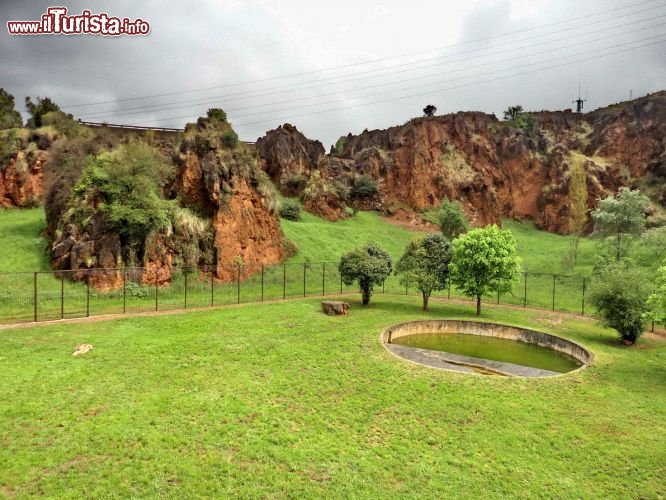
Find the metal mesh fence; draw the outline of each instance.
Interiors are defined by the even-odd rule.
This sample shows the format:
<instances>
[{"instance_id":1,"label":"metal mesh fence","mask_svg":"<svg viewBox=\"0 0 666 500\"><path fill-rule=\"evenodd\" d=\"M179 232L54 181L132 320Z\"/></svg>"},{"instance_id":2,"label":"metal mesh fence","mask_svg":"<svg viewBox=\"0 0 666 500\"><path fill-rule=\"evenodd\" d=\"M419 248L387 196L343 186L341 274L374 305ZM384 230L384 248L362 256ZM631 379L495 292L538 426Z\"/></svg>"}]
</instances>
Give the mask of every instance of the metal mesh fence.
<instances>
[{"instance_id":1,"label":"metal mesh fence","mask_svg":"<svg viewBox=\"0 0 666 500\"><path fill-rule=\"evenodd\" d=\"M144 312L208 307L310 296L334 295L358 291L357 285L345 285L340 276L337 262L310 263L306 262L264 266L250 271L238 266L224 266L176 267L170 270L142 268L104 269L24 273L0 273L0 324L10 324L112 314L128 314ZM591 279L581 276L569 276L538 273L523 273L519 282L508 292L483 297L484 302L510 304L527 307L537 307L583 314L590 312L585 295ZM401 283L397 276L391 274L383 284L374 288L373 294L419 294L414 285ZM457 299L469 299L453 286L434 293L433 297Z\"/></svg>"}]
</instances>

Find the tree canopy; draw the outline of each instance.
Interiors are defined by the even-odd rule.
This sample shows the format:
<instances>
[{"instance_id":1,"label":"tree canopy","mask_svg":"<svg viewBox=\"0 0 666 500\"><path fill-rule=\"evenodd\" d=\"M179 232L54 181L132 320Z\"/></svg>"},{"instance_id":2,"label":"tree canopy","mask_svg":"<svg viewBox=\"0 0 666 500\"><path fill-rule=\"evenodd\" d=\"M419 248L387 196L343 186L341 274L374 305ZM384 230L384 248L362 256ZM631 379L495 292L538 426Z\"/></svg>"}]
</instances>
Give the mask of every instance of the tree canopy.
<instances>
[{"instance_id":1,"label":"tree canopy","mask_svg":"<svg viewBox=\"0 0 666 500\"><path fill-rule=\"evenodd\" d=\"M450 239L453 239L467 231L468 227L467 221L461 205L459 201L451 201L446 198L442 200L441 207L437 215L440 228L443 235Z\"/></svg>"},{"instance_id":2,"label":"tree canopy","mask_svg":"<svg viewBox=\"0 0 666 500\"><path fill-rule=\"evenodd\" d=\"M504 112L504 113L503 117L505 121L508 121L516 118L520 116L523 112L523 108L520 104L515 106L509 106Z\"/></svg>"},{"instance_id":3,"label":"tree canopy","mask_svg":"<svg viewBox=\"0 0 666 500\"><path fill-rule=\"evenodd\" d=\"M357 281L362 293L362 303L364 306L368 304L370 300L372 289L377 285L381 284L390 274L392 270L392 260L389 254L374 243L368 243L365 245L355 249L343 255L340 261L338 268L343 282L347 285L351 285Z\"/></svg>"},{"instance_id":4,"label":"tree canopy","mask_svg":"<svg viewBox=\"0 0 666 500\"><path fill-rule=\"evenodd\" d=\"M110 152L105 151L87 158L82 177L74 189L77 198L72 200L77 210L89 210L93 206L105 213L110 226L119 234L124 251L129 260L134 256L141 257L146 237L151 231L168 228L170 224L167 202L160 197L161 186L173 174L173 167L149 145L136 141L122 145Z\"/></svg>"},{"instance_id":5,"label":"tree canopy","mask_svg":"<svg viewBox=\"0 0 666 500\"><path fill-rule=\"evenodd\" d=\"M477 301L477 316L481 311L481 296L493 292L506 292L511 290L519 275L520 269L520 260L517 254L516 241L509 230L500 230L495 224L481 229L474 229L454 240L452 246L452 258L450 266L451 282L467 296L475 297Z\"/></svg>"},{"instance_id":6,"label":"tree canopy","mask_svg":"<svg viewBox=\"0 0 666 500\"><path fill-rule=\"evenodd\" d=\"M597 310L605 326L616 330L623 341L633 344L642 333L644 317L648 311L647 297L649 293L646 275L626 260L616 261L611 260L596 268L594 279L590 288L590 302Z\"/></svg>"},{"instance_id":7,"label":"tree canopy","mask_svg":"<svg viewBox=\"0 0 666 500\"><path fill-rule=\"evenodd\" d=\"M14 96L5 91L3 88L0 88L0 130L5 129L22 127L23 124L21 116L19 112L15 110Z\"/></svg>"},{"instance_id":8,"label":"tree canopy","mask_svg":"<svg viewBox=\"0 0 666 500\"><path fill-rule=\"evenodd\" d=\"M611 241L617 262L627 254L628 247L633 238L641 234L645 228L646 210L649 204L649 199L638 191L627 188L620 188L617 194L599 201L598 208L591 214L594 222L594 235L606 238Z\"/></svg>"},{"instance_id":9,"label":"tree canopy","mask_svg":"<svg viewBox=\"0 0 666 500\"><path fill-rule=\"evenodd\" d=\"M658 269L655 284L655 288L653 292L649 297L647 303L649 310L645 315L647 319L650 319L663 326L666 326L666 260L664 260L663 265Z\"/></svg>"},{"instance_id":10,"label":"tree canopy","mask_svg":"<svg viewBox=\"0 0 666 500\"><path fill-rule=\"evenodd\" d=\"M430 117L434 116L434 114L437 110L437 109L434 105L430 104L423 108L424 117L425 116Z\"/></svg>"},{"instance_id":11,"label":"tree canopy","mask_svg":"<svg viewBox=\"0 0 666 500\"><path fill-rule=\"evenodd\" d=\"M31 128L38 128L44 125L43 118L47 113L61 111L59 106L48 97L44 98L37 97L35 102L32 101L31 97L25 97L25 104L26 110L30 113L31 117L27 122L27 126Z\"/></svg>"},{"instance_id":12,"label":"tree canopy","mask_svg":"<svg viewBox=\"0 0 666 500\"><path fill-rule=\"evenodd\" d=\"M427 311L429 298L433 291L442 290L448 285L449 265L451 258L451 245L448 239L440 234L430 234L412 240L406 248L404 253L396 264L396 272L400 277L400 282L404 285L414 284L422 294L423 302L423 309Z\"/></svg>"}]
</instances>

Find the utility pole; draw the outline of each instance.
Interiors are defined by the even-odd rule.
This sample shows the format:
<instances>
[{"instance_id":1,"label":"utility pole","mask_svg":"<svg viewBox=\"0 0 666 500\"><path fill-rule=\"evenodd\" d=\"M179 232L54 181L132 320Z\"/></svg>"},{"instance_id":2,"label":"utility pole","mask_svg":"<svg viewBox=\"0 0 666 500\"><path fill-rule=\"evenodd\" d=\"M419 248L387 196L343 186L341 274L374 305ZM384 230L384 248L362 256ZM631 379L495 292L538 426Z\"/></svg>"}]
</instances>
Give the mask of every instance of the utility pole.
<instances>
[{"instance_id":1,"label":"utility pole","mask_svg":"<svg viewBox=\"0 0 666 500\"><path fill-rule=\"evenodd\" d=\"M576 103L576 113L580 114L581 113L582 113L583 108L583 104L587 99L587 90L586 93L586 99L582 99L581 97L581 93L580 82L579 83L579 88L578 99L572 100L572 103Z\"/></svg>"}]
</instances>

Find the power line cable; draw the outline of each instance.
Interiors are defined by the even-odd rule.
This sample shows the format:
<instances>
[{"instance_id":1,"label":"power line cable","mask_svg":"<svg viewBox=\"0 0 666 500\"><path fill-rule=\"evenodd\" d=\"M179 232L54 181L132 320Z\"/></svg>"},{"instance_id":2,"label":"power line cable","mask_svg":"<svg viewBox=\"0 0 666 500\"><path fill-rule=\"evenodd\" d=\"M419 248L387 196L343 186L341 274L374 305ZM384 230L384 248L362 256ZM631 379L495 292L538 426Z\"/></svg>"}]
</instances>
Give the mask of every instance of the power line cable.
<instances>
[{"instance_id":1,"label":"power line cable","mask_svg":"<svg viewBox=\"0 0 666 500\"><path fill-rule=\"evenodd\" d=\"M528 58L547 53L580 46L626 35L636 33L657 27L664 26L666 23L659 23L636 30L632 30L594 39L520 55L514 55L510 58L506 58L475 65L432 74L425 76L414 77L390 82L343 90L338 90L313 96L295 98L261 104L226 109L227 113L251 109L264 108L261 113L248 113L234 116L235 118L282 110L265 110L265 108L276 105L297 102L340 94L342 92L354 92L396 85L403 83L457 73L514 61L514 60ZM145 113L147 109L138 109L140 110L121 113L104 113L100 116L109 117L119 117ZM160 112L190 106L169 106L150 108L148 110ZM549 60L556 60L565 57L573 57L581 54L575 54ZM85 115L87 120L100 114ZM416 86L425 87L433 83ZM196 104L203 104L208 101L204 101ZM582 52L582 54L588 53L593 51ZM396 89L388 91L392 93ZM308 106L303 105L296 108Z\"/></svg>"},{"instance_id":2,"label":"power line cable","mask_svg":"<svg viewBox=\"0 0 666 500\"><path fill-rule=\"evenodd\" d=\"M126 102L159 97L164 97L231 87L284 79L342 69L398 59L441 50L490 40L536 30L546 27L554 26L581 19L577 16L552 23L530 27L515 31L443 46L429 50L413 52L356 63L352 63L315 70L273 77L245 81L209 87L198 88L186 90L128 98L76 104L62 106L70 109L87 106L122 102ZM614 13L648 4L657 2L661 4L664 0L645 0L645 1L595 13L587 14L587 19L610 13Z\"/></svg>"}]
</instances>

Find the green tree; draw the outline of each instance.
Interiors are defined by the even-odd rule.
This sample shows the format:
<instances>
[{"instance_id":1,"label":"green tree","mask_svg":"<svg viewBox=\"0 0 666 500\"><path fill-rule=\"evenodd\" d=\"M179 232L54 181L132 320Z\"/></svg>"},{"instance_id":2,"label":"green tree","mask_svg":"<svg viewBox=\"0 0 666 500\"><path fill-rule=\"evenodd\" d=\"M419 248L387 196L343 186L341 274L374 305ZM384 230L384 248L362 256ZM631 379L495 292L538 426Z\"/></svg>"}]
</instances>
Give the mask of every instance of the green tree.
<instances>
[{"instance_id":1,"label":"green tree","mask_svg":"<svg viewBox=\"0 0 666 500\"><path fill-rule=\"evenodd\" d=\"M647 303L649 309L644 317L664 326L666 326L666 260L664 260L663 265L658 269L655 284L655 290L649 297Z\"/></svg>"},{"instance_id":2,"label":"green tree","mask_svg":"<svg viewBox=\"0 0 666 500\"><path fill-rule=\"evenodd\" d=\"M442 200L440 211L439 209L437 216L441 232L445 236L450 239L453 239L466 232L468 228L468 224L461 205L459 201L451 201L446 198Z\"/></svg>"},{"instance_id":3,"label":"green tree","mask_svg":"<svg viewBox=\"0 0 666 500\"><path fill-rule=\"evenodd\" d=\"M225 111L224 111L220 108L209 108L207 112L207 117L214 120L224 123L227 121L227 115Z\"/></svg>"},{"instance_id":4,"label":"green tree","mask_svg":"<svg viewBox=\"0 0 666 500\"><path fill-rule=\"evenodd\" d=\"M279 215L281 218L293 221L297 221L301 220L301 207L299 203L293 200L287 199L281 202L279 209Z\"/></svg>"},{"instance_id":5,"label":"green tree","mask_svg":"<svg viewBox=\"0 0 666 500\"><path fill-rule=\"evenodd\" d=\"M44 125L42 117L48 113L61 111L59 106L48 97L44 98L37 97L35 102L32 101L31 97L25 97L25 104L26 110L30 113L31 117L26 124L30 128L38 128Z\"/></svg>"},{"instance_id":6,"label":"green tree","mask_svg":"<svg viewBox=\"0 0 666 500\"><path fill-rule=\"evenodd\" d=\"M520 116L523 112L523 108L520 104L515 106L509 106L504 112L503 118L506 121L512 120Z\"/></svg>"},{"instance_id":7,"label":"green tree","mask_svg":"<svg viewBox=\"0 0 666 500\"><path fill-rule=\"evenodd\" d=\"M347 285L351 285L357 281L362 293L362 303L365 307L370 301L371 293L374 286L383 283L385 279L389 276L392 270L392 261L390 255L374 243L368 243L365 245L355 249L343 255L340 261L338 268L343 282Z\"/></svg>"},{"instance_id":8,"label":"green tree","mask_svg":"<svg viewBox=\"0 0 666 500\"><path fill-rule=\"evenodd\" d=\"M656 269L666 257L666 226L661 226L648 229L641 235L637 245L632 248L631 256L642 266L647 268Z\"/></svg>"},{"instance_id":9,"label":"green tree","mask_svg":"<svg viewBox=\"0 0 666 500\"><path fill-rule=\"evenodd\" d=\"M428 117L432 117L437 110L437 108L433 105L429 104L424 108L423 109L424 116Z\"/></svg>"},{"instance_id":10,"label":"green tree","mask_svg":"<svg viewBox=\"0 0 666 500\"><path fill-rule=\"evenodd\" d=\"M450 266L451 282L466 295L477 299L476 315L480 315L481 309L481 297L493 291L502 292L510 291L519 277L520 265L520 260L517 254L516 241L509 230L500 230L495 224L481 229L474 229L454 240L453 244L452 259Z\"/></svg>"},{"instance_id":11,"label":"green tree","mask_svg":"<svg viewBox=\"0 0 666 500\"><path fill-rule=\"evenodd\" d=\"M370 198L374 196L378 193L378 186L376 181L372 177L364 175L362 175L354 179L350 194L351 198L356 199L363 199Z\"/></svg>"},{"instance_id":12,"label":"green tree","mask_svg":"<svg viewBox=\"0 0 666 500\"><path fill-rule=\"evenodd\" d=\"M14 100L14 96L5 91L3 88L0 88L0 129L19 128L23 125L21 116L19 112L15 110Z\"/></svg>"},{"instance_id":13,"label":"green tree","mask_svg":"<svg viewBox=\"0 0 666 500\"><path fill-rule=\"evenodd\" d=\"M643 320L648 311L647 301L649 292L646 276L627 260L615 261L610 260L595 269L595 276L590 289L590 302L595 307L602 319L603 324L618 331L620 338L626 343L634 344L643 331Z\"/></svg>"},{"instance_id":14,"label":"green tree","mask_svg":"<svg viewBox=\"0 0 666 500\"><path fill-rule=\"evenodd\" d=\"M451 245L448 239L440 234L429 234L423 237L417 238L409 243L404 253L396 264L396 274L400 275L400 282L404 285L415 284L422 294L423 302L423 310L428 310L429 298L433 291L442 290L447 286L449 273L449 264L451 260Z\"/></svg>"},{"instance_id":15,"label":"green tree","mask_svg":"<svg viewBox=\"0 0 666 500\"><path fill-rule=\"evenodd\" d=\"M173 166L154 149L143 143L135 141L123 145L110 152L103 152L95 156L89 156L86 162L81 180L75 187L76 198L72 201L76 205L92 206L105 213L110 225L119 234L127 261L133 255L141 258L146 238L151 231L170 228L169 206L161 196L161 187L173 173Z\"/></svg>"},{"instance_id":16,"label":"green tree","mask_svg":"<svg viewBox=\"0 0 666 500\"><path fill-rule=\"evenodd\" d=\"M612 243L617 262L627 254L628 248L632 240L644 231L646 217L645 213L650 200L639 191L621 187L616 196L611 196L599 201L599 206L592 214L595 227L594 234L599 237L604 237Z\"/></svg>"}]
</instances>

